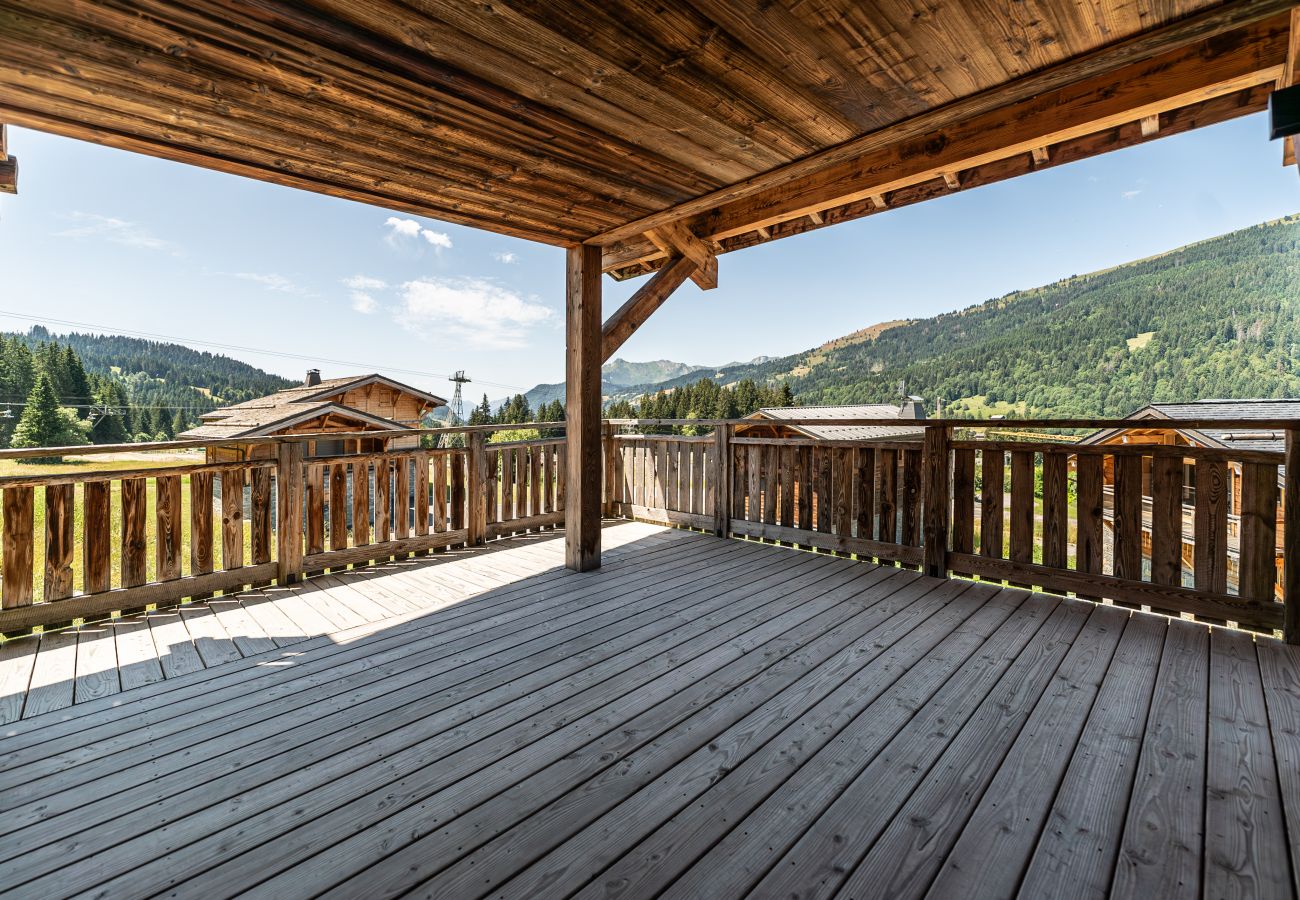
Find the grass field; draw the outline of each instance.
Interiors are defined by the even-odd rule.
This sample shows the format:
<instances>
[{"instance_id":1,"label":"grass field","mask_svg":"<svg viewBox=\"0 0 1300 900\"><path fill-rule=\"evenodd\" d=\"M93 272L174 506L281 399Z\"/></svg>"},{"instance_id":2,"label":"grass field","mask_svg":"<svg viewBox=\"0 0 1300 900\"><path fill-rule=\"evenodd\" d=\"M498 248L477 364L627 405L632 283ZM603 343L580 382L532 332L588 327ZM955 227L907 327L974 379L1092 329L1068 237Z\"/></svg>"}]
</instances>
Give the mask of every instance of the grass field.
<instances>
[{"instance_id":1,"label":"grass field","mask_svg":"<svg viewBox=\"0 0 1300 900\"><path fill-rule=\"evenodd\" d=\"M202 454L193 451L163 452L159 451L106 456L68 457L60 464L27 464L12 460L0 460L0 476L25 476L67 474L86 474L105 471L115 472L143 468L164 468L203 462ZM43 596L45 561L45 492L39 488L34 491L34 596L39 599ZM111 489L111 567L113 587L121 587L121 482L114 480ZM73 559L74 587L79 593L83 587L83 565L79 549L84 545L84 490L79 483L75 490L74 515L74 539L78 550ZM156 481L150 477L147 482L147 577L151 582L156 576L156 554L155 549ZM184 573L190 573L190 477L182 474L181 499L181 553ZM222 556L220 536L220 481L214 485L214 568L222 569ZM251 529L246 519L244 529L245 561L250 558Z\"/></svg>"}]
</instances>

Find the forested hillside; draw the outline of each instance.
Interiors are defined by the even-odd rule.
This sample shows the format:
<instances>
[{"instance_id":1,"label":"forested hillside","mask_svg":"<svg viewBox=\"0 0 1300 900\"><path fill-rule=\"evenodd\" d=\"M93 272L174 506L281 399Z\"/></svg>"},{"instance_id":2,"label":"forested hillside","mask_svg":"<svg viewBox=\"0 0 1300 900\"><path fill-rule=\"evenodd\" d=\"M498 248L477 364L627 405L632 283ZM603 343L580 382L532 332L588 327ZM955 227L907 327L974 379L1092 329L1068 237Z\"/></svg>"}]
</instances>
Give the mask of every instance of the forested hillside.
<instances>
[{"instance_id":1,"label":"forested hillside","mask_svg":"<svg viewBox=\"0 0 1300 900\"><path fill-rule=\"evenodd\" d=\"M54 335L38 325L26 333L0 334L0 445L38 445L166 439L194 424L202 413L222 405L269 394L293 383L230 358L178 345L117 336L80 334ZM33 411L29 419L43 424L21 429L24 414L36 399L42 407L56 406L69 413L56 419L48 408Z\"/></svg>"},{"instance_id":2,"label":"forested hillside","mask_svg":"<svg viewBox=\"0 0 1300 900\"><path fill-rule=\"evenodd\" d=\"M1300 396L1300 217L1289 217L1101 272L1069 278L1041 288L1017 292L956 312L858 333L803 354L727 370L718 380L725 385L747 378L774 384L788 380L801 404L829 404L896 400L900 381L931 403L942 397L950 414L978 416L998 412L1120 416L1153 401L1184 401L1207 398ZM695 382L702 372L658 385L670 389Z\"/></svg>"}]
</instances>

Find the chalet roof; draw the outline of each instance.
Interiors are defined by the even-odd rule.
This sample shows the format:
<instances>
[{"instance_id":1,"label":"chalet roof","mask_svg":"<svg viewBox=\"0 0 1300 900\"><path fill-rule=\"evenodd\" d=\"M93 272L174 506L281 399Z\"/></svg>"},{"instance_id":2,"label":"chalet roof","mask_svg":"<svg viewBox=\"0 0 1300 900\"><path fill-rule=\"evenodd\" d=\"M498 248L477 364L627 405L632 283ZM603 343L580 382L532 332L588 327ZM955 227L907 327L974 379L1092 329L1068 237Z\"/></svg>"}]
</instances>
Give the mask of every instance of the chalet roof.
<instances>
[{"instance_id":1,"label":"chalet roof","mask_svg":"<svg viewBox=\"0 0 1300 900\"><path fill-rule=\"evenodd\" d=\"M324 379L315 385L301 385L280 390L273 394L217 409L200 416L203 421L228 420L232 415L259 410L283 409L292 405L322 401L352 389L374 383L379 383L413 396L434 406L446 406L447 400L378 374L369 374Z\"/></svg>"},{"instance_id":2,"label":"chalet roof","mask_svg":"<svg viewBox=\"0 0 1300 900\"><path fill-rule=\"evenodd\" d=\"M351 389L374 383L381 383L435 406L446 405L446 400L375 373L322 380L315 385L303 385L281 390L273 394L213 410L201 416L202 425L182 433L179 437L199 439L221 439L258 436L275 432L296 423L331 414L362 424L390 430L406 428L404 424L328 400Z\"/></svg>"},{"instance_id":3,"label":"chalet roof","mask_svg":"<svg viewBox=\"0 0 1300 900\"><path fill-rule=\"evenodd\" d=\"M214 440L262 436L274 433L296 424L329 415L363 426L384 430L406 429L410 426L337 403L313 401L309 402L288 402L273 406L229 408L230 414L209 420L205 418L201 425L176 435L180 438Z\"/></svg>"},{"instance_id":4,"label":"chalet roof","mask_svg":"<svg viewBox=\"0 0 1300 900\"><path fill-rule=\"evenodd\" d=\"M146 4L12 3L0 33L0 121L556 245L584 242L603 249L603 269L623 278L659 267L682 246L680 228L727 252L1261 111L1287 64L1290 0L1180 0L1176 3L1124 4L1037 0L1012 23L1001 4L947 3L920 7L908 1L740 4L708 0L538 4L375 1L342 4L152 0Z\"/></svg>"},{"instance_id":5,"label":"chalet roof","mask_svg":"<svg viewBox=\"0 0 1300 900\"><path fill-rule=\"evenodd\" d=\"M1300 399L1247 398L1243 399L1212 399L1183 403L1157 403L1142 407L1126 418L1141 420L1154 419L1219 419L1232 420L1249 419L1270 420L1300 418ZM1285 448L1285 434L1281 431L1269 428L1255 430L1233 429L1177 429L1198 445L1243 450L1282 452ZM1097 432L1084 439L1083 443L1102 443L1116 432L1112 429Z\"/></svg>"},{"instance_id":6,"label":"chalet roof","mask_svg":"<svg viewBox=\"0 0 1300 900\"><path fill-rule=\"evenodd\" d=\"M745 418L779 421L785 419L836 419L855 418L870 419L893 418L903 419L904 407L888 404L861 404L857 405L827 405L791 407L762 408ZM873 440L918 439L924 435L924 426L898 425L829 425L825 426L789 425L790 429L809 438L824 440ZM909 416L905 421L917 421Z\"/></svg>"}]
</instances>

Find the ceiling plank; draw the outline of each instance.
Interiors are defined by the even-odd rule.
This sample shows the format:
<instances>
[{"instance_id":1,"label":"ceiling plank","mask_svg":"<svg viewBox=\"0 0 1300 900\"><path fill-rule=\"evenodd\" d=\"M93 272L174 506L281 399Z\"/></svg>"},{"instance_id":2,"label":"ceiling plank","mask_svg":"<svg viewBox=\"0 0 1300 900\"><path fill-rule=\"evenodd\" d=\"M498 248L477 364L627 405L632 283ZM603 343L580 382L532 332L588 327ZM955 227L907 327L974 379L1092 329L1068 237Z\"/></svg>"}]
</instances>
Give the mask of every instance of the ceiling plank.
<instances>
[{"instance_id":1,"label":"ceiling plank","mask_svg":"<svg viewBox=\"0 0 1300 900\"><path fill-rule=\"evenodd\" d=\"M607 361L698 267L693 260L683 256L675 256L644 285L633 294L602 326L603 361Z\"/></svg>"},{"instance_id":2,"label":"ceiling plank","mask_svg":"<svg viewBox=\"0 0 1300 900\"><path fill-rule=\"evenodd\" d=\"M586 242L606 247L638 238L647 230L670 221L695 218L730 203L778 191L883 149L918 140L955 124L1057 92L1073 84L1096 79L1142 62L1167 55L1173 49L1195 46L1218 58L1250 50L1239 46L1241 40L1257 36L1252 27L1293 7L1291 0L1238 0L1151 30L1033 74L899 122L791 163L741 181L591 237ZM1222 37L1235 32L1236 38Z\"/></svg>"},{"instance_id":3,"label":"ceiling plank","mask_svg":"<svg viewBox=\"0 0 1300 900\"><path fill-rule=\"evenodd\" d=\"M961 120L916 138L886 146L819 169L806 176L752 196L729 202L686 220L696 234L717 241L806 216L811 212L889 192L1015 155L1029 155L1035 147L1056 144L1218 96L1230 95L1259 84L1274 83L1281 74L1288 36L1288 17L1282 16L1200 42L1005 107ZM649 248L647 242L630 242L616 254L607 253L606 269L619 267L620 259L643 257Z\"/></svg>"},{"instance_id":4,"label":"ceiling plank","mask_svg":"<svg viewBox=\"0 0 1300 900\"><path fill-rule=\"evenodd\" d=\"M1278 89L1295 86L1300 78L1300 28L1300 5L1292 9L1290 17L1287 54L1282 75L1278 83ZM1283 166L1297 165L1296 140L1295 136L1285 136L1283 140Z\"/></svg>"}]
</instances>

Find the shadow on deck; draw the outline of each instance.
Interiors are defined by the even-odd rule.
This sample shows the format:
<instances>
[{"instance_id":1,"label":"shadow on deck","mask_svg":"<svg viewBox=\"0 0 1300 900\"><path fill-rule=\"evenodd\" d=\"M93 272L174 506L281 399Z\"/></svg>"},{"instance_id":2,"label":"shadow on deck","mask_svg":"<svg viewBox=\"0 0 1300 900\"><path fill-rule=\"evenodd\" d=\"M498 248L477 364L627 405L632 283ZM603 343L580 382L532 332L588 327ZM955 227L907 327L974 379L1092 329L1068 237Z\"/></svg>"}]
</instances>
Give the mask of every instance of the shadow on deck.
<instances>
[{"instance_id":1,"label":"shadow on deck","mask_svg":"<svg viewBox=\"0 0 1300 900\"><path fill-rule=\"evenodd\" d=\"M564 571L560 540L503 541L494 551L392 566L337 587L388 605L404 597L426 607L8 724L0 741L0 800L4 889L23 896L304 896L713 897L1295 896L1300 812L1300 649L1246 634L1126 610L763 545L627 523L605 531L615 547L595 574ZM319 584L299 597L329 602Z\"/></svg>"}]
</instances>

